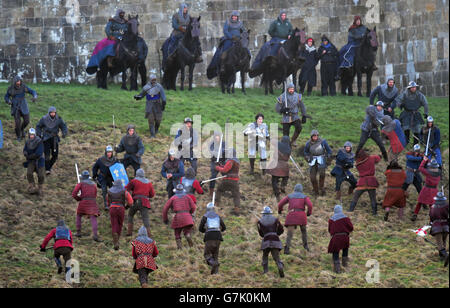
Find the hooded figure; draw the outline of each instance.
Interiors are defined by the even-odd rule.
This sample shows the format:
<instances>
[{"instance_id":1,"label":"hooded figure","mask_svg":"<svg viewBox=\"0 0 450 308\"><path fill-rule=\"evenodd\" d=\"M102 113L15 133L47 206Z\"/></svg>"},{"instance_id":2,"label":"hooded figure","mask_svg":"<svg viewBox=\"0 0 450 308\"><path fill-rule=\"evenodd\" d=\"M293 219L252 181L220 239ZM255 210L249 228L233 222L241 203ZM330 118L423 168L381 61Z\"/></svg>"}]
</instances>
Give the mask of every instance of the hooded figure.
<instances>
[{"instance_id":1,"label":"hooded figure","mask_svg":"<svg viewBox=\"0 0 450 308\"><path fill-rule=\"evenodd\" d=\"M114 249L117 250L119 249L119 238L121 234L124 220L125 212L126 209L133 204L133 199L129 193L125 189L121 180L117 178L113 184L107 195L107 201L109 209Z\"/></svg>"},{"instance_id":2,"label":"hooded figure","mask_svg":"<svg viewBox=\"0 0 450 308\"><path fill-rule=\"evenodd\" d=\"M278 143L278 150L277 155L272 155L267 167L267 173L272 176L272 186L274 194L278 201L280 200L280 192L285 193L285 189L288 183L289 175L289 161L291 154L291 149L289 136L283 136L281 140ZM280 190L279 183L281 178L281 188Z\"/></svg>"},{"instance_id":3,"label":"hooded figure","mask_svg":"<svg viewBox=\"0 0 450 308\"><path fill-rule=\"evenodd\" d=\"M304 93L305 88L307 83L307 96L311 95L312 88L316 86L316 78L317 80L316 71L316 67L318 63L319 59L319 55L315 46L314 45L314 41L312 38L308 38L304 48L300 51L299 56L305 59L304 65L303 63L299 77L299 81L300 93Z\"/></svg>"},{"instance_id":4,"label":"hooded figure","mask_svg":"<svg viewBox=\"0 0 450 308\"><path fill-rule=\"evenodd\" d=\"M34 128L30 128L29 133L29 137L25 144L23 149L23 153L26 159L23 165L27 170L27 179L29 184L28 188L28 192L31 194L37 193L41 195L43 192L43 186L45 179L45 169L44 146L41 138L37 136ZM34 172L38 174L38 188L35 187Z\"/></svg>"},{"instance_id":5,"label":"hooded figure","mask_svg":"<svg viewBox=\"0 0 450 308\"><path fill-rule=\"evenodd\" d=\"M110 18L105 28L105 32L108 39L113 40L122 40L123 35L127 32L128 28L127 23L128 22L124 17L125 13L126 12L121 9L117 9L116 11L116 15L112 18Z\"/></svg>"},{"instance_id":6,"label":"hooded figure","mask_svg":"<svg viewBox=\"0 0 450 308\"><path fill-rule=\"evenodd\" d=\"M44 143L45 165L46 173L48 176L51 172L51 169L58 158L60 137L59 139L59 131L63 132L62 133L62 137L65 138L68 132L66 124L60 116L56 112L56 108L52 106L48 108L48 113L42 117L36 126L36 134L42 138Z\"/></svg>"},{"instance_id":7,"label":"hooded figure","mask_svg":"<svg viewBox=\"0 0 450 308\"><path fill-rule=\"evenodd\" d=\"M211 274L215 274L218 273L219 263L219 249L222 240L223 242L222 233L227 229L222 219L215 211L215 207L213 203L208 203L206 208L206 212L200 221L199 230L201 233L205 233L204 238L205 245L204 252L204 257L207 264L211 266Z\"/></svg>"},{"instance_id":8,"label":"hooded figure","mask_svg":"<svg viewBox=\"0 0 450 308\"><path fill-rule=\"evenodd\" d=\"M284 267L279 255L279 253L282 248L282 243L279 237L284 231L284 229L282 225L278 219L272 215L273 213L270 207L266 206L261 214L263 214L262 218L258 221L257 226L259 235L262 237L261 249L263 252L262 262L263 270L264 274L268 272L268 256L270 252L273 258L277 265L279 272L280 277L283 278L284 276Z\"/></svg>"},{"instance_id":9,"label":"hooded figure","mask_svg":"<svg viewBox=\"0 0 450 308\"><path fill-rule=\"evenodd\" d=\"M150 272L152 272L158 268L154 259L159 253L155 242L148 235L148 230L143 225L139 230L137 238L131 243L132 247L132 255L135 260L135 263L133 268L133 272L138 274L139 280L142 288L148 288L148 276Z\"/></svg>"},{"instance_id":10,"label":"hooded figure","mask_svg":"<svg viewBox=\"0 0 450 308\"><path fill-rule=\"evenodd\" d=\"M416 220L418 215L421 208L422 207L426 208L434 203L434 197L437 195L438 191L437 185L439 184L441 177L442 171L439 165L435 159L430 160L426 157L424 157L419 167L419 171L425 176L425 185L420 192L416 206L413 214L411 220L414 221Z\"/></svg>"},{"instance_id":11,"label":"hooded figure","mask_svg":"<svg viewBox=\"0 0 450 308\"><path fill-rule=\"evenodd\" d=\"M337 72L337 67L339 59L339 54L336 48L329 40L324 34L321 39L322 42L317 52L320 60L321 88L321 92L322 96L327 96L329 93L332 97L336 95L335 77Z\"/></svg>"},{"instance_id":12,"label":"hooded figure","mask_svg":"<svg viewBox=\"0 0 450 308\"><path fill-rule=\"evenodd\" d=\"M141 164L142 160L141 158L145 150L141 137L137 135L135 125L129 124L127 128L127 132L125 136L123 136L118 146L116 146L116 153L126 152L122 161L125 169L131 165L136 173L137 169L139 169Z\"/></svg>"},{"instance_id":13,"label":"hooded figure","mask_svg":"<svg viewBox=\"0 0 450 308\"><path fill-rule=\"evenodd\" d=\"M145 173L143 169L138 169L136 172L136 177L129 182L126 186L125 189L132 194L133 202L133 206L129 209L128 216L128 227L127 236L132 236L134 215L139 211L141 214L144 226L148 232L148 236L151 237L150 228L150 223L149 216L148 212L151 207L150 200L148 200L155 196L155 192L152 183L145 177Z\"/></svg>"},{"instance_id":14,"label":"hooded figure","mask_svg":"<svg viewBox=\"0 0 450 308\"><path fill-rule=\"evenodd\" d=\"M102 195L104 200L104 204L105 210L109 210L106 200L107 188L112 186L113 182L113 178L110 169L111 166L119 162L119 161L114 155L112 146L108 145L105 149L104 155L102 157L98 158L92 169L93 180L97 182L97 187L102 189Z\"/></svg>"},{"instance_id":15,"label":"hooded figure","mask_svg":"<svg viewBox=\"0 0 450 308\"><path fill-rule=\"evenodd\" d=\"M288 232L284 251L285 255L290 253L290 246L294 231L299 225L302 233L302 238L303 246L308 252L309 250L307 239L307 231L306 227L307 223L307 216L310 216L312 213L313 205L309 197L303 194L303 186L300 184L295 184L294 192L283 198L278 204L278 212L281 216L282 211L285 204L289 204L286 220L284 225L288 228ZM307 208L307 214L306 211L306 206Z\"/></svg>"},{"instance_id":16,"label":"hooded figure","mask_svg":"<svg viewBox=\"0 0 450 308\"><path fill-rule=\"evenodd\" d=\"M11 106L11 116L13 116L15 121L15 131L18 142L25 138L25 127L29 124L30 120L28 104L26 100L25 95L27 92L33 96L32 101L35 102L37 98L37 93L33 90L24 84L22 78L18 75L14 77L12 85L7 89L4 99L7 104Z\"/></svg>"},{"instance_id":17,"label":"hooded figure","mask_svg":"<svg viewBox=\"0 0 450 308\"><path fill-rule=\"evenodd\" d=\"M393 103L399 94L399 90L396 88L394 79L389 77L386 83L380 85L371 91L370 96L370 105L373 105L375 101L374 100L376 96L378 100L384 102L384 115L388 115L393 118L395 117L394 109L394 105Z\"/></svg>"},{"instance_id":18,"label":"hooded figure","mask_svg":"<svg viewBox=\"0 0 450 308\"><path fill-rule=\"evenodd\" d=\"M336 205L334 208L334 212L333 216L329 219L328 224L328 230L331 236L331 239L328 246L328 253L333 253L333 268L336 273L340 273L341 271L339 253L342 249L342 265L347 268L348 264L348 250L350 246L349 238L349 234L353 231L353 226L351 221L343 212L342 205Z\"/></svg>"},{"instance_id":19,"label":"hooded figure","mask_svg":"<svg viewBox=\"0 0 450 308\"><path fill-rule=\"evenodd\" d=\"M163 178L167 179L166 191L168 192L168 198L170 199L174 194L173 190L179 182L180 178L184 176L185 174L183 161L175 157L176 151L172 149L169 150L167 159L163 162L161 170L161 174Z\"/></svg>"},{"instance_id":20,"label":"hooded figure","mask_svg":"<svg viewBox=\"0 0 450 308\"><path fill-rule=\"evenodd\" d=\"M360 46L364 36L368 30L367 27L362 24L361 16L355 16L353 23L350 27L348 31L348 43L342 47L339 52L340 56L340 67L352 67L354 63L355 52L355 48Z\"/></svg>"}]
</instances>

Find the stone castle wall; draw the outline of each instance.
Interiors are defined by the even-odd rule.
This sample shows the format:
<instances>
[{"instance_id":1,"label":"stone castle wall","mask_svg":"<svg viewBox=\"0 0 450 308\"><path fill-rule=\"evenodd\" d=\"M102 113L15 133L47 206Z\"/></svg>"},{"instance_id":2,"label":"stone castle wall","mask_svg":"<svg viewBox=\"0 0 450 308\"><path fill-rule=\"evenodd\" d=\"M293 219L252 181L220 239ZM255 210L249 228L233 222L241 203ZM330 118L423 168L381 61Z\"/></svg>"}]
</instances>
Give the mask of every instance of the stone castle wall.
<instances>
[{"instance_id":1,"label":"stone castle wall","mask_svg":"<svg viewBox=\"0 0 450 308\"><path fill-rule=\"evenodd\" d=\"M201 39L204 62L195 67L195 86L210 86L218 84L216 80L210 81L206 79L206 68L211 59L222 33L223 24L233 10L238 9L246 27L251 30L250 49L254 58L261 46L271 21L277 17L281 8L287 9L289 18L294 27L305 28L309 36L314 38L318 46L322 34L326 34L339 50L347 41L347 31L353 20L354 15L362 16L364 24L371 28L376 26L380 46L377 55L377 64L379 68L372 81L373 85L385 82L386 76L394 76L398 86L403 87L411 80L417 81L426 95L439 96L449 96L448 83L449 9L447 0L401 0L397 1L377 0L273 0L188 0L191 16L201 15ZM95 83L95 75L86 75L85 68L96 43L105 37L104 28L108 19L120 8L131 14L139 14L141 32L149 47L147 67L159 76L158 50L171 31L171 17L178 9L180 1L145 0L0 0L0 81L9 82L15 74L21 74L28 82ZM246 82L250 87L259 85L259 79L251 79ZM320 72L317 83L320 89Z\"/></svg>"}]
</instances>

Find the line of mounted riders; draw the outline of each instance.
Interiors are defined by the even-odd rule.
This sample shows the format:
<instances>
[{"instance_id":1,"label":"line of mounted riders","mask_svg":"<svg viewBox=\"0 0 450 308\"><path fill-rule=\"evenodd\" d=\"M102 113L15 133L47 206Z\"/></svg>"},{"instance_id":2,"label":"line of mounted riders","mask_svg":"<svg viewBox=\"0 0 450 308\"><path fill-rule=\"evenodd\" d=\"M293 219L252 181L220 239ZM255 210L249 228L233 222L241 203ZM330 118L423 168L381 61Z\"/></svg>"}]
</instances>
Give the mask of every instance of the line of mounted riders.
<instances>
[{"instance_id":1,"label":"line of mounted riders","mask_svg":"<svg viewBox=\"0 0 450 308\"><path fill-rule=\"evenodd\" d=\"M356 16L348 31L348 43L338 51L325 35L322 36L320 48L315 48L313 39L306 36L305 29L294 29L288 18L285 10L281 10L280 15L270 25L268 32L271 38L267 43L265 34L264 43L250 67L251 54L248 48L250 30L246 30L239 16L239 11L233 11L225 23L223 29L224 36L220 40L214 55L206 70L208 79L219 78L222 92L234 92L234 85L236 81L236 75L239 71L242 91L245 94L245 75L248 71L250 79L261 75L261 84L265 89L265 94L273 93L273 82L283 85L287 78L292 74L294 86L297 84L297 72L301 69L298 82L301 94L305 91L309 95L316 84L316 66L321 60L321 69L322 95L336 95L335 81L341 80L341 94L353 95L352 85L355 75L357 76L358 95L362 97L362 73L367 75L367 96L369 96L373 71L377 70L375 59L378 45L376 27L371 30L362 24L361 17ZM125 17L125 12L119 8L114 17L108 20L105 30L107 37L96 45L86 70L88 74L96 73L98 87L106 89L107 74L114 76L122 71L122 89L126 89L126 72L129 67L131 71L130 85L132 90L137 90L138 72L141 76L143 86L147 82L145 62L148 52L148 48L143 38L138 35L138 15ZM176 90L176 78L180 71L180 89L184 91L185 67L188 66L189 78L189 90L192 90L193 74L196 63L202 62L202 50L200 40L200 18L190 17L187 4L181 4L179 10L172 17L172 33L162 46L162 61L158 52L163 88Z\"/></svg>"}]
</instances>

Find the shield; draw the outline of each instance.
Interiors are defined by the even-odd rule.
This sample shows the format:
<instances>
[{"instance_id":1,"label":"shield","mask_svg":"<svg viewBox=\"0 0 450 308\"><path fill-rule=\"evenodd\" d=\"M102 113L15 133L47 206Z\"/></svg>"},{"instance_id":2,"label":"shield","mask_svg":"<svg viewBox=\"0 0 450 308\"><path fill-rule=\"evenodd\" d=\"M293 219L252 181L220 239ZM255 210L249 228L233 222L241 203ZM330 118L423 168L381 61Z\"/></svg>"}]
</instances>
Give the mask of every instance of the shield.
<instances>
[{"instance_id":1,"label":"shield","mask_svg":"<svg viewBox=\"0 0 450 308\"><path fill-rule=\"evenodd\" d=\"M123 164L121 163L115 163L115 164L109 167L111 173L114 180L114 181L118 179L122 180L123 185L126 186L129 182L129 180L125 169Z\"/></svg>"},{"instance_id":2,"label":"shield","mask_svg":"<svg viewBox=\"0 0 450 308\"><path fill-rule=\"evenodd\" d=\"M0 149L4 148L3 147L3 132L2 123L0 119Z\"/></svg>"}]
</instances>

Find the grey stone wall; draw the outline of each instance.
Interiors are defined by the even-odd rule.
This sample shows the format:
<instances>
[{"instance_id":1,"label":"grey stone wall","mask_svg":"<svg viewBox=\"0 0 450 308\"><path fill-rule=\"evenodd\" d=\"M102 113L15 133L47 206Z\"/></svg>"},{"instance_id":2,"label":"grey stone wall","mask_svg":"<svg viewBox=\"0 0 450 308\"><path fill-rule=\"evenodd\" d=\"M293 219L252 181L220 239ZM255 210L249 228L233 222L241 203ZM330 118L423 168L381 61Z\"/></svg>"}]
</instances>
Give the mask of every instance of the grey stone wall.
<instances>
[{"instance_id":1,"label":"grey stone wall","mask_svg":"<svg viewBox=\"0 0 450 308\"><path fill-rule=\"evenodd\" d=\"M222 26L233 9L241 10L241 19L251 31L250 49L254 57L263 43L263 35L267 33L270 22L277 17L281 8L287 9L289 18L294 26L302 28L319 43L322 34L326 34L339 49L347 42L347 31L355 15L362 16L364 24L370 27L376 26L380 46L377 56L378 69L373 79L373 86L385 82L386 76L393 76L400 87L405 86L410 79L418 81L426 95L439 96L448 96L448 74L449 18L448 0L401 0L397 1L377 0L296 0L201 0L189 1L191 17L201 15L201 38L204 62L195 67L195 86L216 86L216 80L208 81L206 77L206 67L211 59L222 33ZM96 43L105 37L104 28L107 21L117 8L122 8L128 13L140 15L140 30L149 47L148 68L159 75L158 50L171 31L171 16L178 10L179 1L143 0L0 0L0 81L9 82L15 74L20 74L29 82L94 83L96 77L85 74L85 68ZM259 84L259 79L249 79L246 84L251 87ZM320 88L320 74L318 74L318 85Z\"/></svg>"}]
</instances>

